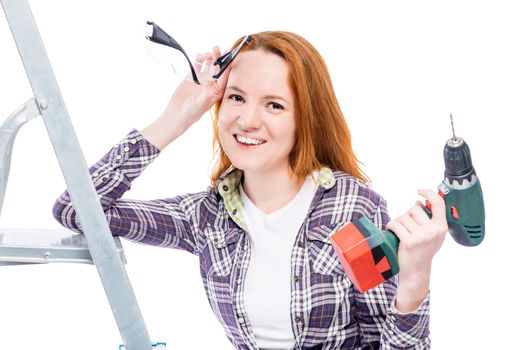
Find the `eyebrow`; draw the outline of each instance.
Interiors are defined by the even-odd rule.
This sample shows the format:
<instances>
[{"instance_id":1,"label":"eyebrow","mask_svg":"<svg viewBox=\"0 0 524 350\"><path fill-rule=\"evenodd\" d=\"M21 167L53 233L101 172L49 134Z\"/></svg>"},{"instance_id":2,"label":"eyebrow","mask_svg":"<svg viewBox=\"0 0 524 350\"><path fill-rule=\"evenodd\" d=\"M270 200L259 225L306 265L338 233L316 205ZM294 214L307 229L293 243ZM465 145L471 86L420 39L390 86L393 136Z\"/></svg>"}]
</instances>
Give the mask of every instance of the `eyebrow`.
<instances>
[{"instance_id":1,"label":"eyebrow","mask_svg":"<svg viewBox=\"0 0 524 350\"><path fill-rule=\"evenodd\" d=\"M279 95L266 95L265 94L264 99L278 99L283 101L289 103L288 100L283 97ZM228 89L231 89L236 91L242 94L246 95L247 93L240 88L236 86L232 85L233 86L228 86L227 90Z\"/></svg>"}]
</instances>

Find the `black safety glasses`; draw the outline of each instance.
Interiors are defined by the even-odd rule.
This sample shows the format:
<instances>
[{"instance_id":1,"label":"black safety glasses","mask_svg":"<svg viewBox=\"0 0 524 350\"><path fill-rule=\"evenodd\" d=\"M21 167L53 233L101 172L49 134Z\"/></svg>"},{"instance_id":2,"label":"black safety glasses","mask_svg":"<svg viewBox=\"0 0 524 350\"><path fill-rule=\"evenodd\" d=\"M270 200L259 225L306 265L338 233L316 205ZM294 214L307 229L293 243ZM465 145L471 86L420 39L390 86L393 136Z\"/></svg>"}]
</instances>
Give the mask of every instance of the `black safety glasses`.
<instances>
[{"instance_id":1,"label":"black safety glasses","mask_svg":"<svg viewBox=\"0 0 524 350\"><path fill-rule=\"evenodd\" d=\"M152 26L152 30L151 35L146 35L146 39L152 42L170 47L182 53L189 66L192 79L196 84L200 84L197 72L192 62L180 44L155 23L151 21L147 21L147 24ZM218 66L218 71L212 75L212 78L217 79L220 77L231 63L243 46L249 43L252 39L250 35L246 35L243 39L240 44L227 53L219 57L213 64L213 66Z\"/></svg>"}]
</instances>

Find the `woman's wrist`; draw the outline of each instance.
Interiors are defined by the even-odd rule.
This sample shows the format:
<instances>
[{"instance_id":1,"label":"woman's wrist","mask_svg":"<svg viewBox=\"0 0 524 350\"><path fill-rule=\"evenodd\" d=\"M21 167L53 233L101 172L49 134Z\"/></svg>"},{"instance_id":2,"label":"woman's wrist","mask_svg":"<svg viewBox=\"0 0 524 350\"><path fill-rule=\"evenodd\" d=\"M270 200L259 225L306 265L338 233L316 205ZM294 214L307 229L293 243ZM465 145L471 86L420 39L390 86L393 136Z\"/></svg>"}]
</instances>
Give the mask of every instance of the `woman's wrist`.
<instances>
[{"instance_id":1,"label":"woman's wrist","mask_svg":"<svg viewBox=\"0 0 524 350\"><path fill-rule=\"evenodd\" d=\"M395 306L397 310L403 313L408 313L416 311L429 293L430 279L430 272L422 272L409 276L400 274L398 283Z\"/></svg>"}]
</instances>

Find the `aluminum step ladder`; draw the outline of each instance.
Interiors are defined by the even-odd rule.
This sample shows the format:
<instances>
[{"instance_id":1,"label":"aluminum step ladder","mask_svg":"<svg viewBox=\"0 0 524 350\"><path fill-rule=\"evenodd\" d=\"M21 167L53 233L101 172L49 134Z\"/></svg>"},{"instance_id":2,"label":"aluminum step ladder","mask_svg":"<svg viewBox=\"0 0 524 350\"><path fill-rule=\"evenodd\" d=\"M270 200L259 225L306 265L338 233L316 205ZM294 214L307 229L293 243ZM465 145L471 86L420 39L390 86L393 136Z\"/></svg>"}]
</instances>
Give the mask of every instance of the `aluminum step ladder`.
<instances>
[{"instance_id":1,"label":"aluminum step ladder","mask_svg":"<svg viewBox=\"0 0 524 350\"><path fill-rule=\"evenodd\" d=\"M0 229L0 265L33 264L56 262L92 263L96 266L107 297L110 304L126 350L145 350L159 347L160 343L152 344L131 285L123 265L125 258L119 238L112 236L89 173L87 165L72 125L29 5L26 0L0 0L21 58L34 95L7 119L0 128L0 214L2 207L9 174L12 148L18 130L27 122L41 115L43 119L73 202L83 227L83 236L68 230L48 230Z\"/></svg>"}]
</instances>

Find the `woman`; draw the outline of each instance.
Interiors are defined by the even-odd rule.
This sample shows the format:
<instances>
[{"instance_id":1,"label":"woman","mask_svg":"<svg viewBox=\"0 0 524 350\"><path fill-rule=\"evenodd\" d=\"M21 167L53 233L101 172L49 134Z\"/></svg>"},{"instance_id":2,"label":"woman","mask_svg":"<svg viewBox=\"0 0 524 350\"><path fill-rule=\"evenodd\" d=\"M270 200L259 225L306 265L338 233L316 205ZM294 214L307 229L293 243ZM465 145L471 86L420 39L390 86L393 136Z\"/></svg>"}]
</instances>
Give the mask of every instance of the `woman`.
<instances>
[{"instance_id":1,"label":"woman","mask_svg":"<svg viewBox=\"0 0 524 350\"><path fill-rule=\"evenodd\" d=\"M90 169L113 234L146 244L183 249L199 256L201 274L210 304L228 337L237 349L422 349L429 348L429 283L432 258L441 245L447 230L443 200L431 190L418 191L432 203L433 216L430 220L418 202L402 216L390 223L384 199L368 187L351 148L350 134L335 96L326 66L318 52L302 37L288 32L262 32L254 35L220 79L207 81L201 86L185 80L178 86L162 116L140 132L134 130ZM212 176L212 184L207 191L160 200L144 201L120 199L133 180L154 160L161 150L183 133L214 105L214 140L217 147L217 164ZM363 216L368 217L379 227L393 230L400 237L399 257L400 275L365 293L358 292L344 273L329 240L329 235L349 222ZM55 203L54 215L65 227L81 230L67 191ZM221 54L216 46L212 53L201 55L197 60L216 58Z\"/></svg>"}]
</instances>

